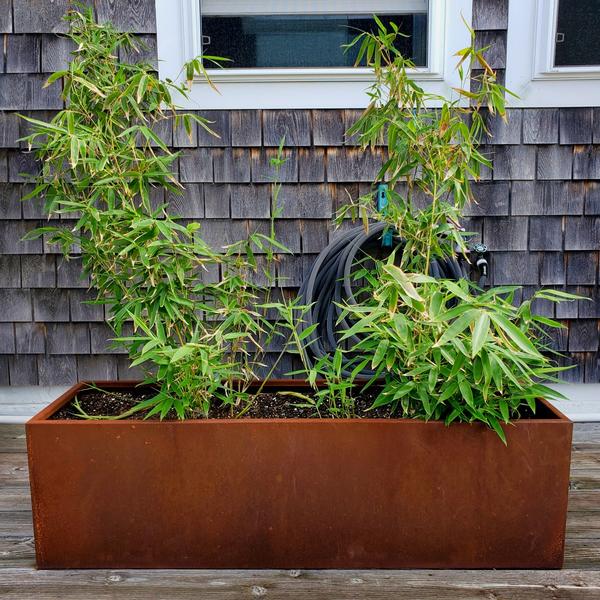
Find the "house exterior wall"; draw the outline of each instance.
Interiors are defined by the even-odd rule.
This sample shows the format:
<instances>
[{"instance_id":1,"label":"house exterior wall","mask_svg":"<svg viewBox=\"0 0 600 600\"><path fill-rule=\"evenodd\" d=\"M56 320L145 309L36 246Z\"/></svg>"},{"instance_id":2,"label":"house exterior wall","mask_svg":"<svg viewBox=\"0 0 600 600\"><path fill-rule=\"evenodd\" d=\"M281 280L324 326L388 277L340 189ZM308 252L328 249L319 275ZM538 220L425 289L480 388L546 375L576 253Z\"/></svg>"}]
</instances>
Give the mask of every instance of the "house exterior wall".
<instances>
[{"instance_id":1,"label":"house exterior wall","mask_svg":"<svg viewBox=\"0 0 600 600\"><path fill-rule=\"evenodd\" d=\"M56 250L42 240L23 242L21 236L44 221L42 207L36 202L20 203L29 186L22 174L36 172L36 162L17 139L26 132L17 112L45 119L62 106L58 86L41 89L48 74L66 64L70 50L67 41L55 35L65 29L60 20L68 1L0 0L0 33L3 37L3 56L0 65L0 385L61 384L83 379L133 378L125 356L108 348L109 333L101 306L81 303L92 297L80 275L79 261L64 261ZM563 320L567 327L556 336L553 347L567 353L575 368L563 374L568 381L600 382L599 343L600 293L598 282L600 239L600 108L511 109L507 126L495 121L486 148L495 168L473 187L479 204L471 206L464 225L490 247L491 284L522 284L525 298L541 286L553 286L589 296L591 300L560 305L555 316L551 306L539 304L538 311ZM184 151L176 166L180 181L186 185L185 196L173 201L175 213L201 222L205 236L216 244L236 239L250 229L266 227L270 203L269 160L285 133L287 161L282 173L284 212L277 225L280 238L295 254L282 258L277 270L291 294L332 234L331 216L346 197L367 190L377 171L381 153L360 152L343 134L359 113L341 106L336 110L208 111L220 140L196 131L192 144L181 131L164 132L171 146ZM473 0L473 22L480 45L493 44L487 57L502 76L505 64L508 0ZM139 34L149 47L149 58L156 57L154 0L122 1L94 0L98 16Z\"/></svg>"}]
</instances>

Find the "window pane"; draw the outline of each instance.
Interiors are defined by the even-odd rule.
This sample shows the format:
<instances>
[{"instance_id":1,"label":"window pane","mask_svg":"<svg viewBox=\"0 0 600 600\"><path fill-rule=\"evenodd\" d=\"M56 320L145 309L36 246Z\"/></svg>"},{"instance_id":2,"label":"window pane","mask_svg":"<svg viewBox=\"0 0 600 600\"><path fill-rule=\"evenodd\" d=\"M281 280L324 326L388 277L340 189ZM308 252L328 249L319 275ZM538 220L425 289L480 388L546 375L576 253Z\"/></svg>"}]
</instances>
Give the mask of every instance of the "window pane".
<instances>
[{"instance_id":1,"label":"window pane","mask_svg":"<svg viewBox=\"0 0 600 600\"><path fill-rule=\"evenodd\" d=\"M202 31L204 42L203 48L206 53L232 59L225 66L230 68L307 67L349 67L354 65L357 49L345 53L342 46L348 43L361 31L375 29L372 13L364 14L364 3L352 1L322 2L315 0L304 2L269 2L259 0L251 3L241 1L221 2L206 0L202 6ZM414 0L409 2L382 0L374 3L379 8L401 7L396 11L377 14L386 25L393 21L407 37L398 38L397 46L404 56L411 59L418 66L427 66L427 3L423 0ZM315 9L313 14L307 14L307 8ZM349 10L363 6L354 14ZM347 14L340 12L346 8Z\"/></svg>"},{"instance_id":2,"label":"window pane","mask_svg":"<svg viewBox=\"0 0 600 600\"><path fill-rule=\"evenodd\" d=\"M559 0L556 39L555 66L577 66L600 65L600 0Z\"/></svg>"}]
</instances>

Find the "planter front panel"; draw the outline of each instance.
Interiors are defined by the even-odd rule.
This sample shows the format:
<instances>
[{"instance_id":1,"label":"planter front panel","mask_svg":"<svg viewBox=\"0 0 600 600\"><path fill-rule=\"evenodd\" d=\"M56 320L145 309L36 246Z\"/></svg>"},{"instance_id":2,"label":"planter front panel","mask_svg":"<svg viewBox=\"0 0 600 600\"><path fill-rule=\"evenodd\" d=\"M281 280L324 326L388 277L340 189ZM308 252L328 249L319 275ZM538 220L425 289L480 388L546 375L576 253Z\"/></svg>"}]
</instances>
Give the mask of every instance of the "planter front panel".
<instances>
[{"instance_id":1,"label":"planter front panel","mask_svg":"<svg viewBox=\"0 0 600 600\"><path fill-rule=\"evenodd\" d=\"M570 462L571 422L559 418L523 421L507 429L508 448L492 432L479 425L456 425L449 428L440 423L405 420L214 420L178 422L49 421L35 417L27 426L37 558L40 568L559 568L562 564Z\"/></svg>"}]
</instances>

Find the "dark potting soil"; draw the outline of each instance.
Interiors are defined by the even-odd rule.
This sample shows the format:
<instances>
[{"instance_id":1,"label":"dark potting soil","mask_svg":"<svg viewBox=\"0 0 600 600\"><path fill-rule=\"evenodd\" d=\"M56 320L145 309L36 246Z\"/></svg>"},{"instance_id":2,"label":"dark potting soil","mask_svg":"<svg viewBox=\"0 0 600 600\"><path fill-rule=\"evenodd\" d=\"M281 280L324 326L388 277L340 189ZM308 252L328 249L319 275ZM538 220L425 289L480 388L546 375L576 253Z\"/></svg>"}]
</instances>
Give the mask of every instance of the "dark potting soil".
<instances>
[{"instance_id":1,"label":"dark potting soil","mask_svg":"<svg viewBox=\"0 0 600 600\"><path fill-rule=\"evenodd\" d=\"M90 417L117 417L137 406L141 401L152 398L155 392L141 388L132 390L109 390L89 389L78 393L76 397L52 415L50 420L65 419L81 420ZM263 392L250 396L250 403L242 414L243 406L236 407L235 414L231 414L229 406L219 405L217 400L210 409L209 418L225 419L234 418L238 419L259 418L313 418L317 417L332 418L326 408L322 408L320 415L311 407L301 407L296 404L305 402L300 398L288 395L283 390L274 392ZM400 412L392 413L390 405L383 406L368 411L377 396L377 389L370 389L354 396L355 418L375 418L390 419L403 417ZM545 406L539 406L536 414L527 407L520 409L520 419L545 418L551 416L550 412ZM130 420L161 419L158 414L146 417L148 410L141 410L125 417ZM178 420L177 415L173 409L166 415L165 420ZM205 418L200 412L191 414L187 418ZM311 391L302 390L303 394L311 396Z\"/></svg>"},{"instance_id":2,"label":"dark potting soil","mask_svg":"<svg viewBox=\"0 0 600 600\"><path fill-rule=\"evenodd\" d=\"M153 397L154 393L141 390L121 391L104 391L92 389L79 392L76 397L52 415L49 419L82 419L87 417L113 417L121 415L133 408L140 402ZM313 418L318 416L313 408L298 407L294 405L305 401L297 397L293 397L280 392L263 392L251 396L250 407L240 416L243 406L237 407L234 418ZM366 412L376 398L377 392L369 390L355 397L356 417L371 418L396 418L400 415L392 415L390 407L385 406ZM210 418L228 419L232 417L229 406L219 405L216 400L209 414ZM147 411L132 413L127 419L138 420L145 419ZM173 409L164 419L173 420L178 418ZM331 417L324 407L321 412L321 417ZM204 418L199 413L190 417ZM149 419L159 419L159 415L153 415ZM310 396L311 392L301 391Z\"/></svg>"}]
</instances>

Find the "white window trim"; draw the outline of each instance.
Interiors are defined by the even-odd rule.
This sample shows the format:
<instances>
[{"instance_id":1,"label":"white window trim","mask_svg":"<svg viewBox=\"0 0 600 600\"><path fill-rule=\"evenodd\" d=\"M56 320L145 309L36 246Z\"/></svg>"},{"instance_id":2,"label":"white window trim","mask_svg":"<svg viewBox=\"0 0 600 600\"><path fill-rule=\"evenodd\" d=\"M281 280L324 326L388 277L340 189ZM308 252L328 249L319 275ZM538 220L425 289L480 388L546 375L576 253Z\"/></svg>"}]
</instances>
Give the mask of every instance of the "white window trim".
<instances>
[{"instance_id":1,"label":"white window trim","mask_svg":"<svg viewBox=\"0 0 600 600\"><path fill-rule=\"evenodd\" d=\"M308 69L241 69L211 70L210 74L220 93L216 93L201 79L194 81L188 102L181 99L179 103L186 108L221 109L290 108L363 108L369 103L365 90L373 80L368 68L313 68ZM428 68L414 69L414 78L429 92L448 97L460 83L454 54L469 44L469 33L462 19L471 24L472 0L429 0ZM156 0L157 38L160 77L182 82L181 65L200 54L201 46L200 6L198 0Z\"/></svg>"},{"instance_id":2,"label":"white window trim","mask_svg":"<svg viewBox=\"0 0 600 600\"><path fill-rule=\"evenodd\" d=\"M600 66L568 67L554 67L555 35L558 11L558 0L538 0L518 1L512 0L509 4L509 16L507 42L506 87L518 95L519 99L509 99L512 106L543 107L571 107L600 105Z\"/></svg>"}]
</instances>

